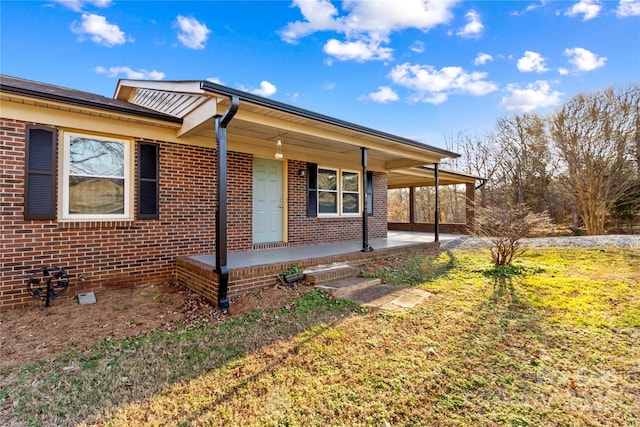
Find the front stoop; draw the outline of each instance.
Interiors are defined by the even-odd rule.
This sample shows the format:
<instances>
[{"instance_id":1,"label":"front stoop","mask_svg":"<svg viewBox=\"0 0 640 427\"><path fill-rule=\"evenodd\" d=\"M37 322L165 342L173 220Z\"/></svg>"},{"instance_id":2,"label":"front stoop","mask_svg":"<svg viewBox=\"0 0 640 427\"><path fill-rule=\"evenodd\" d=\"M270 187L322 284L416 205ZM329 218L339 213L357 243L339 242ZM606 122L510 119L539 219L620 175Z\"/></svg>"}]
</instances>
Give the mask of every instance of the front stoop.
<instances>
[{"instance_id":1,"label":"front stoop","mask_svg":"<svg viewBox=\"0 0 640 427\"><path fill-rule=\"evenodd\" d=\"M378 285L381 283L380 279L372 278L353 277L336 281L335 281L321 285L316 285L315 288L322 291L326 292L332 296L337 297L352 293L356 291Z\"/></svg>"},{"instance_id":2,"label":"front stoop","mask_svg":"<svg viewBox=\"0 0 640 427\"><path fill-rule=\"evenodd\" d=\"M316 286L328 283L342 280L356 277L361 273L359 268L350 266L346 264L335 264L330 266L323 266L312 269L305 270L305 280L309 282L312 285Z\"/></svg>"}]
</instances>

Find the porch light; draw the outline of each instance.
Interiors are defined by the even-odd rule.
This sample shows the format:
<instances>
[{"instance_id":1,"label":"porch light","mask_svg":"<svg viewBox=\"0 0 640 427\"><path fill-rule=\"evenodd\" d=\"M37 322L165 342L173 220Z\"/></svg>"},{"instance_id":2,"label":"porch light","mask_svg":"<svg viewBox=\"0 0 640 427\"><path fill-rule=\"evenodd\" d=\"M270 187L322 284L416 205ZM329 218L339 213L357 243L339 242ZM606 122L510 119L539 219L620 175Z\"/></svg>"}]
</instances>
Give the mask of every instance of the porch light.
<instances>
[{"instance_id":1,"label":"porch light","mask_svg":"<svg viewBox=\"0 0 640 427\"><path fill-rule=\"evenodd\" d=\"M275 158L278 159L282 159L283 157L282 148L282 144L281 139L278 139L276 145L276 149Z\"/></svg>"}]
</instances>

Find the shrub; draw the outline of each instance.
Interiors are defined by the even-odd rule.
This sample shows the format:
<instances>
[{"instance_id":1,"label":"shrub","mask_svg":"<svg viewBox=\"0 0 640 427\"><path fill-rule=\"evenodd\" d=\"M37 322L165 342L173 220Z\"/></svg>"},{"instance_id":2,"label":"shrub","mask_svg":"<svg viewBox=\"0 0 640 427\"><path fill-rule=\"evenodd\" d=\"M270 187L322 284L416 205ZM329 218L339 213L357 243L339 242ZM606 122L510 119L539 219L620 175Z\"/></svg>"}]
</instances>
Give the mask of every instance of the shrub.
<instances>
[{"instance_id":1,"label":"shrub","mask_svg":"<svg viewBox=\"0 0 640 427\"><path fill-rule=\"evenodd\" d=\"M492 243L491 250L492 258L495 265L510 265L514 259L526 252L521 243L523 238L541 234L549 231L552 225L552 221L547 213L534 213L524 204L518 204L514 206L503 205L480 208L476 209L475 233L480 236L489 237Z\"/></svg>"}]
</instances>

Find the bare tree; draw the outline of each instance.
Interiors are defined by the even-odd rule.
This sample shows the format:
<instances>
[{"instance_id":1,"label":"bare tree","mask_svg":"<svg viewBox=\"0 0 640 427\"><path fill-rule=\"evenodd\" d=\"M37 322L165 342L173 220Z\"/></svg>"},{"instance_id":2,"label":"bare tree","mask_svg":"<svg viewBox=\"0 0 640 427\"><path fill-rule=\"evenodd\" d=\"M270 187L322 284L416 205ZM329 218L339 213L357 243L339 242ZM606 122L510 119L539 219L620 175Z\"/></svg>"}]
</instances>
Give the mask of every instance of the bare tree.
<instances>
[{"instance_id":1,"label":"bare tree","mask_svg":"<svg viewBox=\"0 0 640 427\"><path fill-rule=\"evenodd\" d=\"M559 178L561 183L574 198L588 234L595 235L604 233L606 217L619 200L636 185L638 178L637 155L638 145L638 121L640 93L640 86L636 85L628 89L616 92L612 87L604 91L586 95L578 95L567 103L549 119L550 133L564 172Z\"/></svg>"},{"instance_id":2,"label":"bare tree","mask_svg":"<svg viewBox=\"0 0 640 427\"><path fill-rule=\"evenodd\" d=\"M472 175L479 176L486 179L486 184L481 186L480 190L479 205L486 205L493 188L502 185L499 181L494 178L499 167L500 155L500 148L496 143L494 134L490 133L486 133L479 135L470 136L460 131L455 137L445 137L447 149L461 154L460 158L455 160L455 163L449 166L453 169L468 173Z\"/></svg>"},{"instance_id":3,"label":"bare tree","mask_svg":"<svg viewBox=\"0 0 640 427\"><path fill-rule=\"evenodd\" d=\"M392 189L388 190L388 222L409 222L409 191L405 187L400 189Z\"/></svg>"},{"instance_id":4,"label":"bare tree","mask_svg":"<svg viewBox=\"0 0 640 427\"><path fill-rule=\"evenodd\" d=\"M505 186L505 195L507 199L501 202L513 204L525 203L536 212L549 211L549 194L548 190L551 175L553 170L550 151L547 146L547 136L544 119L536 114L524 114L500 118L496 124L495 143L500 149L500 159L498 163L497 177Z\"/></svg>"}]
</instances>

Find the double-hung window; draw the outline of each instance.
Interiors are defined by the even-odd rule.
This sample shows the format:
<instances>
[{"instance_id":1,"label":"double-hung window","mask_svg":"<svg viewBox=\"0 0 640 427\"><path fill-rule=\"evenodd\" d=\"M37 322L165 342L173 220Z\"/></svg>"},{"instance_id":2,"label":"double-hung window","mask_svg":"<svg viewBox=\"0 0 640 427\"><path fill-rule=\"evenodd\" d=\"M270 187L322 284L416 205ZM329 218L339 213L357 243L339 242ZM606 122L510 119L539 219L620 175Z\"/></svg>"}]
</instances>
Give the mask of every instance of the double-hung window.
<instances>
[{"instance_id":1,"label":"double-hung window","mask_svg":"<svg viewBox=\"0 0 640 427\"><path fill-rule=\"evenodd\" d=\"M360 193L360 173L358 172L319 167L317 173L318 215L324 216L347 215L360 215L360 202L361 198Z\"/></svg>"},{"instance_id":2,"label":"double-hung window","mask_svg":"<svg viewBox=\"0 0 640 427\"><path fill-rule=\"evenodd\" d=\"M108 137L65 132L64 137L62 187L62 219L128 219L132 218L130 197L131 191L131 167L130 162L132 141Z\"/></svg>"}]
</instances>

